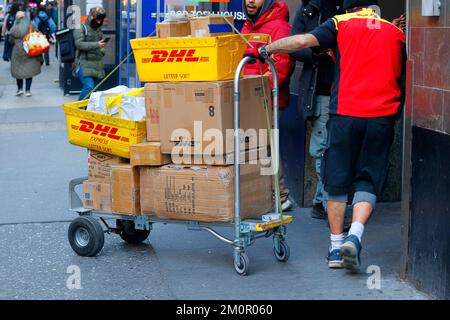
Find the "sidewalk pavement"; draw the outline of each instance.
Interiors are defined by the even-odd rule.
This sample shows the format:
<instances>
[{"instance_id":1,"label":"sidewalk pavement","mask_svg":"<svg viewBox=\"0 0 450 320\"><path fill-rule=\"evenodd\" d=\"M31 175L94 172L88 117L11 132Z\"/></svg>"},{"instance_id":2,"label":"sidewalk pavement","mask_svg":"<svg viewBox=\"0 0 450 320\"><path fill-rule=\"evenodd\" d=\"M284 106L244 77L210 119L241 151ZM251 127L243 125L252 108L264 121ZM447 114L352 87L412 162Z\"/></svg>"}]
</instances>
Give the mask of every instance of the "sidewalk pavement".
<instances>
[{"instance_id":1,"label":"sidewalk pavement","mask_svg":"<svg viewBox=\"0 0 450 320\"><path fill-rule=\"evenodd\" d=\"M43 66L43 73L35 78L32 88L33 97L15 97L15 80L10 77L9 64L0 61L0 191L0 244L0 299L236 299L243 300L266 299L427 299L427 297L399 279L400 239L400 208L398 204L382 204L367 227L364 235L361 273L354 275L342 270L329 270L325 262L329 239L329 232L324 221L311 219L309 209L297 209L293 214L296 220L288 229L287 240L291 249L291 259L286 263L278 263L273 256L273 245L270 239L258 241L248 251L251 262L249 277L236 276L232 263L232 248L203 232L192 232L181 226L157 224L145 244L135 246L126 244L117 236L106 236L104 248L96 258L78 257L71 249L67 239L68 222L76 217L68 211L68 183L70 179L87 175L86 150L69 144L67 140L65 117L61 105L65 102L77 100L77 96L65 97L55 81L58 77L58 67L54 59L49 67ZM69 266L78 266L81 271L81 290L71 290L66 286ZM366 272L370 265L381 272L381 288L369 288L367 284L373 274ZM233 230L220 228L220 232L231 238Z\"/></svg>"},{"instance_id":2,"label":"sidewalk pavement","mask_svg":"<svg viewBox=\"0 0 450 320\"><path fill-rule=\"evenodd\" d=\"M32 84L31 91L33 95L32 97L16 97L15 94L17 90L16 79L12 78L10 70L10 63L0 59L0 110L22 109L42 107L60 107L62 104L76 100L78 96L64 96L62 91L59 87L59 66L55 56L54 46L52 46L50 54L51 60L51 65L49 66L43 65L41 74L35 77ZM3 48L4 42L0 42L0 52L3 52ZM28 122L25 117L22 122Z\"/></svg>"},{"instance_id":3,"label":"sidewalk pavement","mask_svg":"<svg viewBox=\"0 0 450 320\"><path fill-rule=\"evenodd\" d=\"M414 289L411 285L400 280L398 275L400 252L400 204L381 205L366 230L363 241L362 266L360 273L354 274L344 270L329 270L325 261L329 240L329 232L325 222L311 219L309 209L300 209L293 212L296 222L288 227L287 240L291 249L291 259L286 263L277 262L273 255L272 239L261 239L247 249L250 260L250 271L247 277L238 276L233 269L232 247L219 241L206 232L190 231L183 225L171 225L155 224L148 240L140 245L125 244L118 235L105 235L105 246L98 256L91 258L77 256L72 250L67 239L68 223L55 223L0 225L0 264L2 271L0 275L0 299L147 299L266 300L316 299L397 300L430 299ZM70 289L67 284L75 269L80 271L81 289ZM218 228L219 233L232 238L232 228Z\"/></svg>"}]
</instances>

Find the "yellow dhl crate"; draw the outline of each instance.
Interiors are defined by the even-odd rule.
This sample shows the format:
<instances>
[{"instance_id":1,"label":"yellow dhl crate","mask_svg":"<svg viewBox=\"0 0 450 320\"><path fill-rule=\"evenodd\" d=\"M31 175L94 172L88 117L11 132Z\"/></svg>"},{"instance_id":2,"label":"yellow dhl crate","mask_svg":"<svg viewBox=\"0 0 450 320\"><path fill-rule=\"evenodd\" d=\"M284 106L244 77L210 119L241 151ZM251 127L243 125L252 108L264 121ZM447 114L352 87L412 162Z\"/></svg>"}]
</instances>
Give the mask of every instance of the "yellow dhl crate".
<instances>
[{"instance_id":1,"label":"yellow dhl crate","mask_svg":"<svg viewBox=\"0 0 450 320\"><path fill-rule=\"evenodd\" d=\"M131 121L117 118L84 110L83 108L87 106L88 100L78 102L68 103L64 105L64 110L66 117L69 143L90 149L126 158L130 158L130 153L129 149L130 145L138 144L144 141L146 136L146 121Z\"/></svg>"},{"instance_id":2,"label":"yellow dhl crate","mask_svg":"<svg viewBox=\"0 0 450 320\"><path fill-rule=\"evenodd\" d=\"M151 37L135 39L130 41L134 54L137 65L139 78L141 82L193 81L217 81L230 80L234 78L234 74L247 46L246 42L238 35L226 35L222 36L201 38L172 38L160 39Z\"/></svg>"}]
</instances>

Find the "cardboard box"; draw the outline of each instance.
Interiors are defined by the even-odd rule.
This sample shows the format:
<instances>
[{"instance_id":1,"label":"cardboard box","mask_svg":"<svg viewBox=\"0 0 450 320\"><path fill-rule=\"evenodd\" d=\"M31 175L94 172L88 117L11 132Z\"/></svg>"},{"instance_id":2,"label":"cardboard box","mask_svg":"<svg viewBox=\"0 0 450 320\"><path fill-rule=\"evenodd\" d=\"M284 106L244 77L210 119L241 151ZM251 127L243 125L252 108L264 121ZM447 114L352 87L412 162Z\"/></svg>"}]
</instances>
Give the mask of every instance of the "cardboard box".
<instances>
[{"instance_id":1,"label":"cardboard box","mask_svg":"<svg viewBox=\"0 0 450 320\"><path fill-rule=\"evenodd\" d=\"M218 167L183 167L170 165L157 168L147 167L141 167L141 204L142 214L154 216L167 219L208 222L232 222L234 218L234 166ZM241 165L241 218L256 218L272 209L272 176L260 174L261 165Z\"/></svg>"},{"instance_id":2,"label":"cardboard box","mask_svg":"<svg viewBox=\"0 0 450 320\"><path fill-rule=\"evenodd\" d=\"M223 35L233 34L234 30L227 21L234 25L234 21L232 16L212 15L213 16L194 17L190 19L190 25L191 33L192 37L211 37Z\"/></svg>"},{"instance_id":3,"label":"cardboard box","mask_svg":"<svg viewBox=\"0 0 450 320\"><path fill-rule=\"evenodd\" d=\"M190 23L187 21L183 22L169 22L157 23L156 26L157 37L159 38L182 37L186 37L190 35Z\"/></svg>"},{"instance_id":4,"label":"cardboard box","mask_svg":"<svg viewBox=\"0 0 450 320\"><path fill-rule=\"evenodd\" d=\"M138 168L134 168L130 165L113 165L111 173L111 178L112 212L117 213L131 215L140 215L140 194L139 190L140 186L140 177Z\"/></svg>"},{"instance_id":5,"label":"cardboard box","mask_svg":"<svg viewBox=\"0 0 450 320\"><path fill-rule=\"evenodd\" d=\"M173 153L178 154L182 153L215 155L228 154L234 152L233 93L233 81L220 81L216 82L205 82L159 83L154 85L158 87L157 93L158 95L161 136L161 148L163 153ZM248 133L241 135L241 150L252 149L268 145L270 140L267 133L262 135L265 139L260 139L260 129L267 130L267 123L265 107L271 108L271 94L269 77L253 76L246 76L241 79L240 86L241 99L240 108L240 122L241 128ZM265 91L268 100L267 104L264 104L263 91ZM269 118L272 112L269 108Z\"/></svg>"},{"instance_id":6,"label":"cardboard box","mask_svg":"<svg viewBox=\"0 0 450 320\"><path fill-rule=\"evenodd\" d=\"M131 146L130 149L131 160L130 162L132 166L160 166L171 163L171 159L170 155L164 154L161 153L161 142L145 142L143 143Z\"/></svg>"},{"instance_id":7,"label":"cardboard box","mask_svg":"<svg viewBox=\"0 0 450 320\"><path fill-rule=\"evenodd\" d=\"M84 181L83 186L83 193L82 197L83 205L86 208L101 211L112 212L111 199L111 185L102 183L88 181Z\"/></svg>"},{"instance_id":8,"label":"cardboard box","mask_svg":"<svg viewBox=\"0 0 450 320\"><path fill-rule=\"evenodd\" d=\"M159 108L161 95L158 94L159 87L158 87L157 83L147 83L145 86L145 95L146 117L147 137L147 141L154 142L160 142L160 123Z\"/></svg>"},{"instance_id":9,"label":"cardboard box","mask_svg":"<svg viewBox=\"0 0 450 320\"><path fill-rule=\"evenodd\" d=\"M101 183L110 184L111 166L113 165L129 163L128 159L123 158L90 150L88 160L88 173L90 182L96 182Z\"/></svg>"},{"instance_id":10,"label":"cardboard box","mask_svg":"<svg viewBox=\"0 0 450 320\"><path fill-rule=\"evenodd\" d=\"M234 153L235 152L223 155L215 155L210 157L202 155L182 155L178 156L174 155L171 156L172 163L176 165L204 165L215 166L234 165ZM270 165L270 151L267 146L263 147L249 150L242 150L240 153L240 163L243 164L247 163L252 164L257 164L258 161L265 160L264 164Z\"/></svg>"}]
</instances>

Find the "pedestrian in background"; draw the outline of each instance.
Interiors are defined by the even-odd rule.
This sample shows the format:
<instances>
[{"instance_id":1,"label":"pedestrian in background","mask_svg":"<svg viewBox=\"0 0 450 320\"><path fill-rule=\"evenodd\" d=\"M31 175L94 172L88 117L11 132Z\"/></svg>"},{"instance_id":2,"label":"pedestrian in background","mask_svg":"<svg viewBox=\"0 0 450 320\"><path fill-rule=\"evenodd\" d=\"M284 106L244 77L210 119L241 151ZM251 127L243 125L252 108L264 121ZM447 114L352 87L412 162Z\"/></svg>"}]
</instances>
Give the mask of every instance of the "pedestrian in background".
<instances>
[{"instance_id":1,"label":"pedestrian in background","mask_svg":"<svg viewBox=\"0 0 450 320\"><path fill-rule=\"evenodd\" d=\"M331 91L333 81L335 64L333 57L328 51L324 52L320 50L307 48L300 51L292 53L293 58L298 61L303 63L303 68L299 80L299 90L298 94L299 104L299 109L305 121L311 121L312 129L310 140L309 151L310 155L314 158L317 178L317 182L311 214L311 218L327 220L327 194L324 188L322 180L320 176L321 162L322 155L327 145L327 125L329 117L329 110ZM343 0L303 0L295 15L292 28L291 35L303 34L311 31L327 20L342 12L342 4Z\"/></svg>"},{"instance_id":2,"label":"pedestrian in background","mask_svg":"<svg viewBox=\"0 0 450 320\"><path fill-rule=\"evenodd\" d=\"M36 4L34 3L30 3L27 10L27 15L29 20L32 21L36 18L38 9Z\"/></svg>"},{"instance_id":3,"label":"pedestrian in background","mask_svg":"<svg viewBox=\"0 0 450 320\"><path fill-rule=\"evenodd\" d=\"M49 17L51 17L53 21L57 24L58 24L59 20L58 13L57 4L53 2L47 2L46 9L46 11Z\"/></svg>"},{"instance_id":4,"label":"pedestrian in background","mask_svg":"<svg viewBox=\"0 0 450 320\"><path fill-rule=\"evenodd\" d=\"M274 0L243 0L244 12L247 18L242 30L242 34L264 34L270 37L269 41L275 41L289 35L291 28L289 24L289 11L287 5L283 2L277 2ZM279 102L280 111L288 106L290 92L289 87L290 79L295 67L295 63L289 54L277 54L272 56L277 72L280 91ZM281 207L284 212L293 209L293 204L289 198L289 189L286 187L283 172L280 165L279 181L281 201ZM260 64L246 64L244 71L244 75L258 75L262 74L270 76L271 87L273 87L273 78L268 64L264 63L260 69ZM268 43L259 42L252 42L252 46L259 47Z\"/></svg>"},{"instance_id":5,"label":"pedestrian in background","mask_svg":"<svg viewBox=\"0 0 450 320\"><path fill-rule=\"evenodd\" d=\"M83 86L83 87L78 100L86 99L90 92L94 89L96 81L105 77L104 60L106 44L101 28L106 17L106 11L100 7L95 7L90 10L88 18L81 28L74 31L75 45L77 49L77 58L75 64L75 72Z\"/></svg>"},{"instance_id":6,"label":"pedestrian in background","mask_svg":"<svg viewBox=\"0 0 450 320\"><path fill-rule=\"evenodd\" d=\"M41 33L45 35L49 43L51 43L51 35L57 31L57 27L55 23L52 18L48 15L46 10L45 7L41 7L38 12L36 17L33 21L34 25ZM50 64L50 55L49 51L45 53L44 54L44 59L47 66L51 65Z\"/></svg>"},{"instance_id":7,"label":"pedestrian in background","mask_svg":"<svg viewBox=\"0 0 450 320\"><path fill-rule=\"evenodd\" d=\"M32 78L40 74L43 61L42 55L30 58L24 49L23 44L23 39L29 32L30 24L34 32L36 29L31 22L27 19L26 15L23 11L19 11L16 15L15 23L10 32L10 35L13 46L11 61L11 76L17 80L17 89L16 96L21 96L24 94L23 87L25 78L25 91L27 98L32 96L31 90Z\"/></svg>"},{"instance_id":8,"label":"pedestrian in background","mask_svg":"<svg viewBox=\"0 0 450 320\"><path fill-rule=\"evenodd\" d=\"M4 20L4 23L2 27L1 33L2 35L5 39L3 55L3 60L7 62L10 61L13 47L9 36L11 28L13 27L16 18L16 14L19 10L19 5L17 4L12 4Z\"/></svg>"}]
</instances>

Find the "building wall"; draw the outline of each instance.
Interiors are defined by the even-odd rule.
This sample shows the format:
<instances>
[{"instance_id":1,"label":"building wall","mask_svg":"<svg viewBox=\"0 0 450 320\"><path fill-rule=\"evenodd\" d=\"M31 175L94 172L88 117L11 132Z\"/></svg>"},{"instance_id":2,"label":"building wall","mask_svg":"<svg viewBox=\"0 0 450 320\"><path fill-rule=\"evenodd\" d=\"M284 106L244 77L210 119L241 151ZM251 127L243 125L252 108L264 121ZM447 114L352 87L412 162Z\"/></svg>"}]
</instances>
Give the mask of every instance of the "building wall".
<instances>
[{"instance_id":1,"label":"building wall","mask_svg":"<svg viewBox=\"0 0 450 320\"><path fill-rule=\"evenodd\" d=\"M421 0L411 0L411 58L414 63L414 75L413 79L414 91L413 124L421 127L445 133L450 134L450 109L444 107L450 98L450 66L449 62L450 50L450 0L441 0L442 6L440 17L421 17Z\"/></svg>"},{"instance_id":2,"label":"building wall","mask_svg":"<svg viewBox=\"0 0 450 320\"><path fill-rule=\"evenodd\" d=\"M422 0L410 0L409 14L410 26L409 30L410 48L408 99L406 110L405 133L404 193L403 210L403 265L402 275L422 290L438 298L446 299L450 298L450 234L448 230L450 223L450 107L450 0L441 0L441 15L437 17L423 17L421 13L422 7Z\"/></svg>"}]
</instances>

